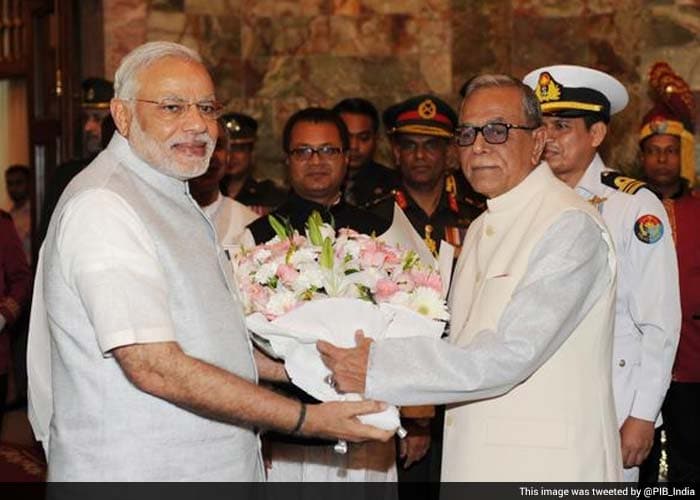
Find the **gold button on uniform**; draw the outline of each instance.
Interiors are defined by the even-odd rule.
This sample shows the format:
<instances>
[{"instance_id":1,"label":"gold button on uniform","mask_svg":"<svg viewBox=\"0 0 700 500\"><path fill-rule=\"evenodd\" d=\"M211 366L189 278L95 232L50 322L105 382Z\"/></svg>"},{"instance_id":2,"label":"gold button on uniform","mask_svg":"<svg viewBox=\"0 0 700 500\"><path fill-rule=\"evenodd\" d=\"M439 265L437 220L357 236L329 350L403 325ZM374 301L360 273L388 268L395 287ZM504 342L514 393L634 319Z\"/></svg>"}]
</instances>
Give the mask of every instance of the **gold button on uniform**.
<instances>
[{"instance_id":1,"label":"gold button on uniform","mask_svg":"<svg viewBox=\"0 0 700 500\"><path fill-rule=\"evenodd\" d=\"M495 229L491 226L487 226L485 230L486 237L487 236L491 236L495 234Z\"/></svg>"}]
</instances>

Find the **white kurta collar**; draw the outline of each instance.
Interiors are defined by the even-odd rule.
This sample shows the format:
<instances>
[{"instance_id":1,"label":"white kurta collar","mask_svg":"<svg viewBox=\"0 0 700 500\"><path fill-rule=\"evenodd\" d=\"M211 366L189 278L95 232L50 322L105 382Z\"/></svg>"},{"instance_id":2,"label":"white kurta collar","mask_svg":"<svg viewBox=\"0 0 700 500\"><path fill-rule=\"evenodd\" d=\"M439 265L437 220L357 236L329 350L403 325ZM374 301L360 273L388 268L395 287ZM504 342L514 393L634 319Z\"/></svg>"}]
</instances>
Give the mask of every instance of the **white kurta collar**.
<instances>
[{"instance_id":1,"label":"white kurta collar","mask_svg":"<svg viewBox=\"0 0 700 500\"><path fill-rule=\"evenodd\" d=\"M201 208L204 212L209 218L213 220L213 217L217 212L223 201L223 195L220 193L218 193L216 200L210 204Z\"/></svg>"},{"instance_id":2,"label":"white kurta collar","mask_svg":"<svg viewBox=\"0 0 700 500\"><path fill-rule=\"evenodd\" d=\"M523 205L531 201L534 193L540 190L543 184L543 180L554 177L554 175L546 162L542 162L519 184L510 190L494 198L487 200L488 213L496 213L513 210L516 210Z\"/></svg>"},{"instance_id":3,"label":"white kurta collar","mask_svg":"<svg viewBox=\"0 0 700 500\"><path fill-rule=\"evenodd\" d=\"M135 153L127 139L118 132L115 132L108 146L107 150L117 157L120 163L130 170L140 178L151 185L156 186L162 191L164 189L168 192L178 195L189 192L187 182L167 175L158 170L143 160Z\"/></svg>"}]
</instances>

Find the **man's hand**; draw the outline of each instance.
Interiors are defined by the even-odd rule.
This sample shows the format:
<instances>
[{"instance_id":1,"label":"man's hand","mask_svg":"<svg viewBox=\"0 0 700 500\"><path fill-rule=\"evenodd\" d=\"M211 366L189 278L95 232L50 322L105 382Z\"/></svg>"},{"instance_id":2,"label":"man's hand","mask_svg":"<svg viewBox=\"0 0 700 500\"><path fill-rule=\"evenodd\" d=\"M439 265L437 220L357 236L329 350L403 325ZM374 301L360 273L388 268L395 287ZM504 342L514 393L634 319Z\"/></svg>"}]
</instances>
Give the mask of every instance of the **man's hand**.
<instances>
[{"instance_id":1,"label":"man's hand","mask_svg":"<svg viewBox=\"0 0 700 500\"><path fill-rule=\"evenodd\" d=\"M393 436L393 431L387 431L371 426L362 424L356 416L380 412L386 409L386 404L374 401L367 400L355 402L331 402L307 406L306 422L301 429L301 434L329 438L337 438L353 442L360 442L368 440L377 440L385 442Z\"/></svg>"},{"instance_id":2,"label":"man's hand","mask_svg":"<svg viewBox=\"0 0 700 500\"><path fill-rule=\"evenodd\" d=\"M640 419L630 416L625 421L620 431L621 444L623 464L625 468L637 466L641 464L647 457L653 445L655 431L654 422Z\"/></svg>"},{"instance_id":3,"label":"man's hand","mask_svg":"<svg viewBox=\"0 0 700 500\"><path fill-rule=\"evenodd\" d=\"M355 335L356 343L356 348L345 349L337 347L325 341L319 341L316 346L322 356L323 361L330 370L332 371L336 389L341 392L363 394L365 390L365 385L370 345L372 340L365 337L362 331L358 330Z\"/></svg>"},{"instance_id":4,"label":"man's hand","mask_svg":"<svg viewBox=\"0 0 700 500\"><path fill-rule=\"evenodd\" d=\"M284 363L271 358L257 348L256 346L254 349L254 356L259 378L263 380L274 382L290 382L284 367Z\"/></svg>"},{"instance_id":5,"label":"man's hand","mask_svg":"<svg viewBox=\"0 0 700 500\"><path fill-rule=\"evenodd\" d=\"M403 468L407 469L414 463L420 461L425 455L429 449L431 440L430 429L430 419L405 419L402 423L408 433L405 438L399 441L399 450L400 458L404 459Z\"/></svg>"}]
</instances>

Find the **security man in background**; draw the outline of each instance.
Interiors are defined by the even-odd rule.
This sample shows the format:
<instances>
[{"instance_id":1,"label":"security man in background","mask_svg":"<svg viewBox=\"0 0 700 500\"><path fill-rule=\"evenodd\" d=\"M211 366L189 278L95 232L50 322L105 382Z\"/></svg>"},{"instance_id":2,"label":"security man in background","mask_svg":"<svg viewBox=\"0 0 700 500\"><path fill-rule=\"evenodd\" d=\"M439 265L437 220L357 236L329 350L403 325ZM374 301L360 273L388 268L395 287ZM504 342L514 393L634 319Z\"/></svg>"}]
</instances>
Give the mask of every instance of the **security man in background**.
<instances>
[{"instance_id":1,"label":"security man in background","mask_svg":"<svg viewBox=\"0 0 700 500\"><path fill-rule=\"evenodd\" d=\"M49 182L39 222L40 233L39 242L43 240L50 217L61 194L70 181L81 171L107 146L116 128L109 109L110 102L114 94L113 83L103 78L87 78L82 83L81 118L82 150L81 157L58 165Z\"/></svg>"},{"instance_id":2,"label":"security man in background","mask_svg":"<svg viewBox=\"0 0 700 500\"><path fill-rule=\"evenodd\" d=\"M391 220L395 204L401 208L429 249L435 254L439 251L440 241L444 240L455 247L455 258L459 251L468 226L484 210L484 197L473 191L461 172L449 170L449 160L454 148L453 135L458 119L456 113L447 103L432 95L418 95L390 107L383 112L384 126L390 140L395 163L400 176L399 185L391 192L377 197L367 205L370 210L387 219ZM415 495L418 482L439 481L441 464L444 406L411 406L401 408L402 424L409 434L399 442L399 498L410 498ZM427 498L437 498L436 491L420 491Z\"/></svg>"},{"instance_id":3,"label":"security man in background","mask_svg":"<svg viewBox=\"0 0 700 500\"><path fill-rule=\"evenodd\" d=\"M221 189L223 194L249 207L257 213L263 215L273 210L283 203L287 197L287 191L277 186L272 180L265 180L259 181L253 178L252 174L254 166L253 153L257 134L258 124L256 120L248 115L232 112L222 116L221 120L229 136L229 155L227 172L221 183Z\"/></svg>"},{"instance_id":4,"label":"security man in background","mask_svg":"<svg viewBox=\"0 0 700 500\"><path fill-rule=\"evenodd\" d=\"M384 126L391 142L392 152L400 177L399 186L391 192L378 196L365 206L386 219L392 219L394 202L403 210L430 250L436 254L443 239L455 247L457 255L468 226L484 209L484 198L472 190L461 172L449 169L449 161L453 153L453 137L454 129L457 123L457 115L447 103L432 95L419 95L388 108L383 115Z\"/></svg>"},{"instance_id":5,"label":"security man in background","mask_svg":"<svg viewBox=\"0 0 700 500\"><path fill-rule=\"evenodd\" d=\"M607 133L610 116L622 110L628 102L628 93L620 82L608 74L587 67L560 65L535 69L523 81L534 90L541 104L546 132L546 143L543 157L557 177L574 189L599 210L613 238L618 260L618 282L613 350L613 388L621 442L625 481L637 481L640 465L650 452L662 404L671 379L671 371L678 343L681 317L677 260L668 218L660 201L642 182L628 178L606 166L597 152Z\"/></svg>"},{"instance_id":6,"label":"security man in background","mask_svg":"<svg viewBox=\"0 0 700 500\"><path fill-rule=\"evenodd\" d=\"M663 424L666 437L665 445L668 470L667 477L669 482L700 482L700 429L697 424L700 419L700 272L700 232L696 226L700 217L700 192L696 187L694 140L696 103L690 86L666 62L658 62L650 69L649 82L654 98L654 106L644 117L640 135L641 161L645 180L661 198L670 220L678 259L682 320L680 339L673 369L672 380L662 408ZM661 449L660 434L657 430L654 450L641 468L641 480L648 484L657 482Z\"/></svg>"},{"instance_id":7,"label":"security man in background","mask_svg":"<svg viewBox=\"0 0 700 500\"><path fill-rule=\"evenodd\" d=\"M363 206L372 200L392 192L399 185L399 175L395 169L389 168L375 161L374 157L377 149L379 125L379 116L376 108L371 102L362 98L356 97L342 100L333 107L333 111L338 113L348 128L350 139L349 161L347 177L344 184L343 194L345 201L356 206Z\"/></svg>"}]
</instances>

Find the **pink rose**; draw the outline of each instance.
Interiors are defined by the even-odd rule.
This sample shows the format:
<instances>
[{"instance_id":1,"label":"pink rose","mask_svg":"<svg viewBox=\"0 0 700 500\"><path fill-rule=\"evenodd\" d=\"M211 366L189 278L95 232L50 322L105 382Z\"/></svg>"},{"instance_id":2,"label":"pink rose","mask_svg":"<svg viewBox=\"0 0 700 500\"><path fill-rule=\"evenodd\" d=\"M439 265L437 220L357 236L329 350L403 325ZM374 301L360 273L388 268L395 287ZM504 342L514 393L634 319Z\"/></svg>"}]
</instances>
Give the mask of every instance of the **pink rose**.
<instances>
[{"instance_id":1,"label":"pink rose","mask_svg":"<svg viewBox=\"0 0 700 500\"><path fill-rule=\"evenodd\" d=\"M378 301L388 301L395 293L399 291L399 286L394 282L389 279L383 278L376 282L375 296Z\"/></svg>"},{"instance_id":2,"label":"pink rose","mask_svg":"<svg viewBox=\"0 0 700 500\"><path fill-rule=\"evenodd\" d=\"M357 238L360 233L350 228L345 227L347 228L343 228L339 229L338 234L340 236L346 236L349 238Z\"/></svg>"},{"instance_id":3,"label":"pink rose","mask_svg":"<svg viewBox=\"0 0 700 500\"><path fill-rule=\"evenodd\" d=\"M289 239L284 239L274 243L269 243L266 245L268 249L272 254L272 257L275 258L286 254L290 247L290 243Z\"/></svg>"},{"instance_id":4,"label":"pink rose","mask_svg":"<svg viewBox=\"0 0 700 500\"><path fill-rule=\"evenodd\" d=\"M441 279L438 273L436 273L433 271L422 271L413 269L408 272L417 287L423 286L430 288L440 293L442 292L442 286Z\"/></svg>"},{"instance_id":5,"label":"pink rose","mask_svg":"<svg viewBox=\"0 0 700 500\"><path fill-rule=\"evenodd\" d=\"M360 261L363 268L375 267L376 268L381 267L387 258L387 254L376 241L370 241L361 248L360 255Z\"/></svg>"},{"instance_id":6,"label":"pink rose","mask_svg":"<svg viewBox=\"0 0 700 500\"><path fill-rule=\"evenodd\" d=\"M385 245L386 252L386 263L393 266L397 265L401 263L401 255L393 248Z\"/></svg>"},{"instance_id":7,"label":"pink rose","mask_svg":"<svg viewBox=\"0 0 700 500\"><path fill-rule=\"evenodd\" d=\"M276 274L282 281L285 285L289 285L295 281L299 277L299 272L291 266L286 264L280 264L277 269Z\"/></svg>"},{"instance_id":8,"label":"pink rose","mask_svg":"<svg viewBox=\"0 0 700 500\"><path fill-rule=\"evenodd\" d=\"M265 309L269 298L269 292L267 288L259 284L247 282L242 286L243 292L248 298L249 301L255 311L261 311Z\"/></svg>"}]
</instances>

